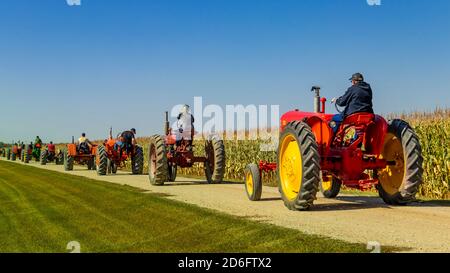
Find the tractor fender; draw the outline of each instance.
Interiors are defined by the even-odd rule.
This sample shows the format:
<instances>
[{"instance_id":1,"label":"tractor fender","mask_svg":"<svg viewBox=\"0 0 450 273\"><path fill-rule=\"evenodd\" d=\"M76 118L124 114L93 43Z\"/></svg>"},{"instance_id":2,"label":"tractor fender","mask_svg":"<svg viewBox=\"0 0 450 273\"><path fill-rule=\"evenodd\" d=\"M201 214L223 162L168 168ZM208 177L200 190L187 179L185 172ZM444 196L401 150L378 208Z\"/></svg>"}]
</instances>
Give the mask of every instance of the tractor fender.
<instances>
[{"instance_id":1,"label":"tractor fender","mask_svg":"<svg viewBox=\"0 0 450 273\"><path fill-rule=\"evenodd\" d=\"M312 133L315 137L316 141L319 146L319 152L323 155L327 154L331 145L333 136L333 132L327 120L325 120L321 117L317 116L313 116L306 118L305 121L311 128Z\"/></svg>"},{"instance_id":2,"label":"tractor fender","mask_svg":"<svg viewBox=\"0 0 450 273\"><path fill-rule=\"evenodd\" d=\"M388 129L388 124L386 120L381 116L377 115L375 115L375 119L374 124L373 124L367 128L367 135L368 145L370 150L372 154L377 155L381 155L383 149L385 137L387 133Z\"/></svg>"}]
</instances>

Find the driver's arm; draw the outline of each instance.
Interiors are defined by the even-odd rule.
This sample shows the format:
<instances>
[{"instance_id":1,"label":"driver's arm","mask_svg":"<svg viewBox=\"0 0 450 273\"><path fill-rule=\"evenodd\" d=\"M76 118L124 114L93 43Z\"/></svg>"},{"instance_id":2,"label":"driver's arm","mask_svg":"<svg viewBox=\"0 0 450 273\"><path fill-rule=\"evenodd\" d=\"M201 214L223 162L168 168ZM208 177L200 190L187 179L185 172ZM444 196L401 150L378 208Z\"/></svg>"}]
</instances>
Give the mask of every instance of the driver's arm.
<instances>
[{"instance_id":1,"label":"driver's arm","mask_svg":"<svg viewBox=\"0 0 450 273\"><path fill-rule=\"evenodd\" d=\"M344 95L340 97L336 100L336 104L341 107L347 106L352 96L352 93L350 89L348 89Z\"/></svg>"}]
</instances>

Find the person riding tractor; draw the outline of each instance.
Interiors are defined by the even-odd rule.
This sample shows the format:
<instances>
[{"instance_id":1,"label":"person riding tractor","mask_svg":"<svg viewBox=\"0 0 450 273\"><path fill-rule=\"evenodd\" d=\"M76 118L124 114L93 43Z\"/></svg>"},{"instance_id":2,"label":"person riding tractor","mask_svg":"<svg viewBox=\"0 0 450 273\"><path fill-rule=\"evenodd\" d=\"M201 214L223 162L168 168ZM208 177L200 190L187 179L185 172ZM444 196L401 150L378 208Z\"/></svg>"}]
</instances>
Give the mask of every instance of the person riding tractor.
<instances>
[{"instance_id":1,"label":"person riding tractor","mask_svg":"<svg viewBox=\"0 0 450 273\"><path fill-rule=\"evenodd\" d=\"M34 144L32 153L32 157L35 158L36 161L38 161L40 160L42 144L43 144L42 141L39 136L36 136L36 138Z\"/></svg>"},{"instance_id":2,"label":"person riding tractor","mask_svg":"<svg viewBox=\"0 0 450 273\"><path fill-rule=\"evenodd\" d=\"M189 145L188 149L192 149L193 138L195 133L194 128L194 122L195 120L193 116L190 112L190 106L188 105L183 105L180 110L180 112L177 118L177 130L175 131L176 139L176 146L180 146L183 140L187 141Z\"/></svg>"},{"instance_id":3,"label":"person riding tractor","mask_svg":"<svg viewBox=\"0 0 450 273\"><path fill-rule=\"evenodd\" d=\"M115 150L120 152L120 156L121 156L123 151L124 151L128 154L132 152L133 151L133 147L137 144L135 134L136 136L136 130L137 129L133 128L129 130L121 133L120 133L115 144L114 143L114 148ZM110 129L110 139L112 139L112 132Z\"/></svg>"},{"instance_id":4,"label":"person riding tractor","mask_svg":"<svg viewBox=\"0 0 450 273\"><path fill-rule=\"evenodd\" d=\"M81 137L78 140L77 147L77 151L82 154L89 154L92 146L93 145L91 141L87 138L85 133L82 133Z\"/></svg>"},{"instance_id":5,"label":"person riding tractor","mask_svg":"<svg viewBox=\"0 0 450 273\"><path fill-rule=\"evenodd\" d=\"M371 86L364 81L364 76L360 73L356 73L349 79L352 83L352 86L348 88L348 89L344 95L338 98L333 98L331 102L341 107L345 107L344 111L334 116L333 121L337 124L333 129L335 134L340 126L339 125L343 122L345 118L353 114L358 113L374 113L372 99L373 98Z\"/></svg>"}]
</instances>

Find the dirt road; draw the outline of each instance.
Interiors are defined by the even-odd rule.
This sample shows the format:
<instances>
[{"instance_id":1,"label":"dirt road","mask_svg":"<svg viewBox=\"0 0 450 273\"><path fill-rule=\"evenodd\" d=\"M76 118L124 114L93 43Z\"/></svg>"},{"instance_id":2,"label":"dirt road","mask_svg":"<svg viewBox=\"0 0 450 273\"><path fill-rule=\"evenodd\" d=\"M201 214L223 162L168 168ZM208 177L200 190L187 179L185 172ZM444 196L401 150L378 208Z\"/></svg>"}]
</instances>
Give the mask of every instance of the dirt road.
<instances>
[{"instance_id":1,"label":"dirt road","mask_svg":"<svg viewBox=\"0 0 450 273\"><path fill-rule=\"evenodd\" d=\"M378 197L342 196L335 200L331 200L319 197L312 211L304 212L294 212L285 208L279 196L277 189L265 187L263 191L263 200L259 202L249 202L245 194L244 186L240 184L228 184L208 185L200 180L180 178L176 182L160 187L151 186L147 176L132 176L126 173L119 173L114 176L98 177L95 171L88 171L80 167L76 167L71 174L109 182L137 187L151 192L167 194L168 198L216 210L230 214L249 218L299 230L307 233L327 236L352 242L368 243L370 241L380 242L381 246L386 245L402 247L405 251L424 252L450 252L450 202L442 202L442 204L419 203L406 207L394 207L386 206ZM65 172L62 166L48 165L43 167L33 162L32 166L61 172Z\"/></svg>"}]
</instances>

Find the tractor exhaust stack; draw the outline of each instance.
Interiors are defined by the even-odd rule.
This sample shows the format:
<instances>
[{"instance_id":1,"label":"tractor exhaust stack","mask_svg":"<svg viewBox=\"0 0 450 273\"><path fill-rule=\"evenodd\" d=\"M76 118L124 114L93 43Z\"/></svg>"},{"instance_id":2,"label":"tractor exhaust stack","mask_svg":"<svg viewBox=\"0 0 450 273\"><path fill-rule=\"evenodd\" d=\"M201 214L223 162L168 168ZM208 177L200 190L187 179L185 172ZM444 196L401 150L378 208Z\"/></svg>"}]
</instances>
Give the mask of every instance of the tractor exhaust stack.
<instances>
[{"instance_id":1,"label":"tractor exhaust stack","mask_svg":"<svg viewBox=\"0 0 450 273\"><path fill-rule=\"evenodd\" d=\"M169 130L170 126L168 114L168 111L166 111L165 114L165 120L164 129L165 135L169 135Z\"/></svg>"},{"instance_id":2,"label":"tractor exhaust stack","mask_svg":"<svg viewBox=\"0 0 450 273\"><path fill-rule=\"evenodd\" d=\"M320 90L321 88L318 86L314 86L311 88L311 92L315 92L314 101L314 112L319 113L321 112L320 107L321 109Z\"/></svg>"}]
</instances>

